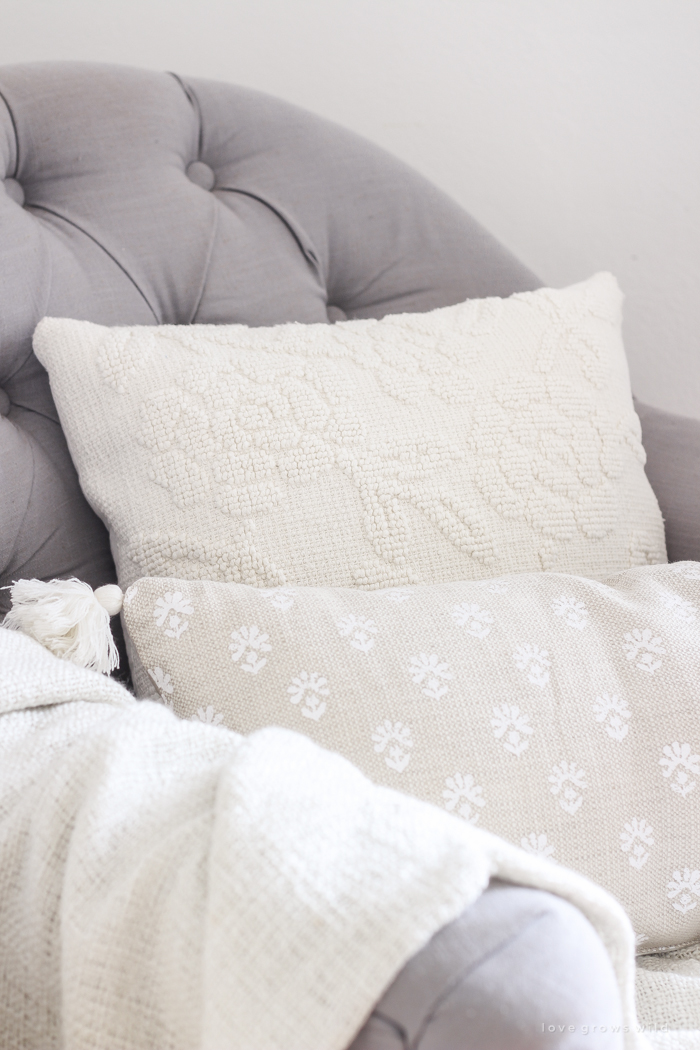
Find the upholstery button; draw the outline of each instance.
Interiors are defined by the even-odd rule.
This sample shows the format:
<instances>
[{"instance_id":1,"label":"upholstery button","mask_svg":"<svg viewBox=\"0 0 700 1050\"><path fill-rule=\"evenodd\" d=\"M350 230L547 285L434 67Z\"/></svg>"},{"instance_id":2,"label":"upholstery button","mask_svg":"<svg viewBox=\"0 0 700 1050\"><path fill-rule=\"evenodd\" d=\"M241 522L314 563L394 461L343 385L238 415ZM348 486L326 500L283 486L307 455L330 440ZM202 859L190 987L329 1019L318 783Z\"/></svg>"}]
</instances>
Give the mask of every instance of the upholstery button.
<instances>
[{"instance_id":1,"label":"upholstery button","mask_svg":"<svg viewBox=\"0 0 700 1050\"><path fill-rule=\"evenodd\" d=\"M190 181L206 190L212 190L216 181L213 170L206 164L200 161L194 161L186 168L186 174Z\"/></svg>"},{"instance_id":2,"label":"upholstery button","mask_svg":"<svg viewBox=\"0 0 700 1050\"><path fill-rule=\"evenodd\" d=\"M10 198L15 201L18 205L23 206L25 198L24 191L20 183L15 178L6 178L4 181L4 185L5 191Z\"/></svg>"},{"instance_id":3,"label":"upholstery button","mask_svg":"<svg viewBox=\"0 0 700 1050\"><path fill-rule=\"evenodd\" d=\"M0 416L7 416L9 412L11 405L9 397L3 388L0 387Z\"/></svg>"}]
</instances>

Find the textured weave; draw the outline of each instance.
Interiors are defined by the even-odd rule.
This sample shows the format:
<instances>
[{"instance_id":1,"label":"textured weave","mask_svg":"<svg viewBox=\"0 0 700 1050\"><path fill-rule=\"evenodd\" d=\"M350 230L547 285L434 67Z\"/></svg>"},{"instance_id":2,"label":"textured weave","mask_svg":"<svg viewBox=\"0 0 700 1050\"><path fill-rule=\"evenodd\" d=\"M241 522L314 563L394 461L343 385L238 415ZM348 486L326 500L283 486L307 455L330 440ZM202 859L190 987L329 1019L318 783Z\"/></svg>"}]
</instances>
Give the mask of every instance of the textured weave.
<instances>
[{"instance_id":1,"label":"textured weave","mask_svg":"<svg viewBox=\"0 0 700 1050\"><path fill-rule=\"evenodd\" d=\"M182 717L222 723L244 734L271 724L297 729L350 759L375 781L415 794L532 851L578 869L613 892L630 913L642 951L684 944L700 937L700 568L699 562L631 569L602 582L555 574L520 574L491 580L360 592L349 589L283 587L275 589L153 578L140 579L125 595L125 624L149 676L148 684Z\"/></svg>"},{"instance_id":2,"label":"textured weave","mask_svg":"<svg viewBox=\"0 0 700 1050\"><path fill-rule=\"evenodd\" d=\"M648 956L640 960L637 975L637 999L640 1024L651 1029L682 1029L693 1033L696 1041L693 1047L700 1047L700 946L696 945L662 956Z\"/></svg>"},{"instance_id":3,"label":"textured weave","mask_svg":"<svg viewBox=\"0 0 700 1050\"><path fill-rule=\"evenodd\" d=\"M638 1022L655 1050L700 1050L700 946L696 945L665 955L651 955L639 960L637 972L636 995L638 1014Z\"/></svg>"},{"instance_id":4,"label":"textured weave","mask_svg":"<svg viewBox=\"0 0 700 1050\"><path fill-rule=\"evenodd\" d=\"M475 900L492 876L553 891L580 907L599 932L618 976L631 1048L647 1045L635 1034L633 940L628 921L615 899L581 876L533 856L406 795L375 787L347 762L294 733L273 728L244 739L224 729L178 720L160 704L138 703L116 684L59 660L26 636L0 628L0 931L0 1044L13 1050L223 1050L344 1050L398 970L433 934Z\"/></svg>"},{"instance_id":5,"label":"textured weave","mask_svg":"<svg viewBox=\"0 0 700 1050\"><path fill-rule=\"evenodd\" d=\"M240 582L260 586L294 584L375 587L486 577L502 572L552 570L601 577L632 565L666 561L661 515L643 469L644 458L620 335L620 292L612 276L603 274L563 291L546 290L466 303L433 311L327 325L283 325L273 328L196 326L108 329L85 322L45 318L36 329L34 349L50 374L51 386L85 494L108 526L122 586L143 574Z\"/></svg>"}]
</instances>

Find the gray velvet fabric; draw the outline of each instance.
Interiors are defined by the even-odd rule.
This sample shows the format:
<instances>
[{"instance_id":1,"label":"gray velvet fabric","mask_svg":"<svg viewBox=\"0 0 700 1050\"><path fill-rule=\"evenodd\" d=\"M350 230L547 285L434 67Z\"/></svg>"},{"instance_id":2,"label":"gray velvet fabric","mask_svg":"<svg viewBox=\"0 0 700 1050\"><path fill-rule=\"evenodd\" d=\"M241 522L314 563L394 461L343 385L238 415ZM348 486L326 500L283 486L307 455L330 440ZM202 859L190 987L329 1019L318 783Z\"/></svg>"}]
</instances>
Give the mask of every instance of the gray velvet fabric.
<instances>
[{"instance_id":1,"label":"gray velvet fabric","mask_svg":"<svg viewBox=\"0 0 700 1050\"><path fill-rule=\"evenodd\" d=\"M406 964L377 1005L348 1050L585 1050L621 1050L623 1045L621 1004L613 969L603 944L588 920L574 906L546 892L493 882L484 894L456 920L442 929Z\"/></svg>"},{"instance_id":2,"label":"gray velvet fabric","mask_svg":"<svg viewBox=\"0 0 700 1050\"><path fill-rule=\"evenodd\" d=\"M646 473L659 502L665 524L667 550L669 561L693 560L700 561L700 420L679 416L635 401L635 406L641 421L643 443L647 453Z\"/></svg>"},{"instance_id":3,"label":"gray velvet fabric","mask_svg":"<svg viewBox=\"0 0 700 1050\"><path fill-rule=\"evenodd\" d=\"M19 577L79 576L95 586L115 579L106 530L84 501L58 422L46 375L31 352L31 334L42 315L65 316L107 324L315 322L429 309L466 299L535 288L541 283L452 201L400 162L355 135L285 103L244 88L127 68L72 63L24 65L0 70L0 306L0 587ZM8 605L7 591L0 591L0 611Z\"/></svg>"}]
</instances>

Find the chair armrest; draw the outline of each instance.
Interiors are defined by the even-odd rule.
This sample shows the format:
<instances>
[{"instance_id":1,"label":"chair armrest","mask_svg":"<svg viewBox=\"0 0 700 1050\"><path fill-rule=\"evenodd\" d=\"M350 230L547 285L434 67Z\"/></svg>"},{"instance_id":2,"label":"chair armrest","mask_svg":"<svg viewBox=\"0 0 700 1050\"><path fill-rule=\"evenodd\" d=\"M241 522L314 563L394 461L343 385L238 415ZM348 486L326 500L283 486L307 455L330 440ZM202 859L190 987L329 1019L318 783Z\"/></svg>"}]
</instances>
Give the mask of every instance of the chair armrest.
<instances>
[{"instance_id":1,"label":"chair armrest","mask_svg":"<svg viewBox=\"0 0 700 1050\"><path fill-rule=\"evenodd\" d=\"M700 420L680 416L635 401L635 407L641 422L643 444L647 454L646 474L657 497L665 522L667 551L669 561L691 560L700 561Z\"/></svg>"}]
</instances>

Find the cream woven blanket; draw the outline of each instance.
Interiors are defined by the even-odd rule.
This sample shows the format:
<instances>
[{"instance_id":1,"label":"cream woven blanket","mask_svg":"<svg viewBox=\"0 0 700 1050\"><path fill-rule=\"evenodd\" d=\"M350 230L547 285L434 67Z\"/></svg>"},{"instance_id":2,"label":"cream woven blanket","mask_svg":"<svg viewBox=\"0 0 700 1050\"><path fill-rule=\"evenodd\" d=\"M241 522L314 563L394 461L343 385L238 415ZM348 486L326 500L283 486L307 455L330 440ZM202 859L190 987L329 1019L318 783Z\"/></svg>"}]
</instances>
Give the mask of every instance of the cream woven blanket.
<instances>
[{"instance_id":1,"label":"cream woven blanket","mask_svg":"<svg viewBox=\"0 0 700 1050\"><path fill-rule=\"evenodd\" d=\"M567 869L530 855L427 804L370 783L350 763L285 730L267 729L245 738L218 727L181 721L160 704L135 701L116 683L56 659L27 637L0 629L0 1043L15 1050L177 1050L235 1048L247 1050L343 1050L404 961L481 893L491 875L554 891L579 906L597 928L608 949L622 990L630 1048L648 1047L635 1016L632 930L620 906L602 889Z\"/></svg>"}]
</instances>

